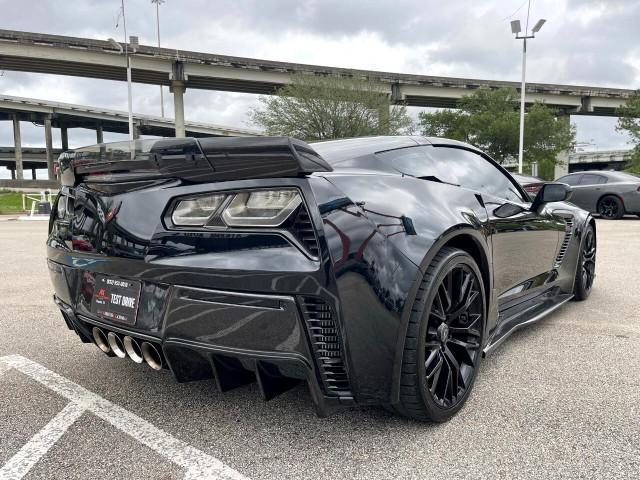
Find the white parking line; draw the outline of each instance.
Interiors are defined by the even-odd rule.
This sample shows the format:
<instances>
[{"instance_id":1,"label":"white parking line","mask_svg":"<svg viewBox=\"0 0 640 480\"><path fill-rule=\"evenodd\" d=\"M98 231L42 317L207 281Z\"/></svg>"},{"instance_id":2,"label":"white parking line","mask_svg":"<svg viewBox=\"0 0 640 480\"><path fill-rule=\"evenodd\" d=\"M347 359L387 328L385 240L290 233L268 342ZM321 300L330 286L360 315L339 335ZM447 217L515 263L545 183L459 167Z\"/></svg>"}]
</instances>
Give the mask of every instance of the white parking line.
<instances>
[{"instance_id":1,"label":"white parking line","mask_svg":"<svg viewBox=\"0 0 640 480\"><path fill-rule=\"evenodd\" d=\"M26 358L16 355L0 357L0 368L4 365L15 369L37 381L85 410L90 412L108 422L125 433L186 470L185 478L190 478L221 480L248 480L246 477L226 465L219 460L177 439L138 416L48 369ZM54 438L52 444L60 437ZM0 474L0 479L6 478Z\"/></svg>"},{"instance_id":2,"label":"white parking line","mask_svg":"<svg viewBox=\"0 0 640 480\"><path fill-rule=\"evenodd\" d=\"M55 443L67 430L84 412L86 408L74 403L69 403L43 428L31 438L29 442L22 447L0 470L0 479L7 480L18 480L25 476L28 472L48 451Z\"/></svg>"}]
</instances>

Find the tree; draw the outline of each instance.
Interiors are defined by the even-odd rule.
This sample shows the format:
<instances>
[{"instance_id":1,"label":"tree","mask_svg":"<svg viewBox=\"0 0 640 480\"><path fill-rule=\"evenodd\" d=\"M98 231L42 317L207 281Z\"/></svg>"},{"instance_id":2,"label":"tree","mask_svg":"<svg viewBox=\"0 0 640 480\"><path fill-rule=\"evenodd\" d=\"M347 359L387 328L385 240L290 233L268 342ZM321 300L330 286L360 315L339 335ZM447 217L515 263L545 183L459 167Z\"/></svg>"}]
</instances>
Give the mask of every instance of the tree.
<instances>
[{"instance_id":1,"label":"tree","mask_svg":"<svg viewBox=\"0 0 640 480\"><path fill-rule=\"evenodd\" d=\"M344 77L301 74L293 74L289 84L277 90L275 95L261 98L261 108L253 109L250 113L251 120L262 128L270 135L285 135L307 140L320 140L384 134L394 135L411 132L413 124L404 105L392 105L388 94L380 89L379 85L370 81Z\"/></svg>"},{"instance_id":2,"label":"tree","mask_svg":"<svg viewBox=\"0 0 640 480\"><path fill-rule=\"evenodd\" d=\"M461 115L459 111L450 109L443 109L433 112L421 112L419 115L419 126L423 135L437 137L441 137L468 142L470 141L468 134L469 133L468 116Z\"/></svg>"},{"instance_id":3,"label":"tree","mask_svg":"<svg viewBox=\"0 0 640 480\"><path fill-rule=\"evenodd\" d=\"M516 90L511 88L502 88L494 90L482 88L460 99L457 110L443 110L435 112L422 112L419 116L419 126L425 136L443 136L471 143L482 149L499 162L517 158L519 145L519 96ZM565 118L559 117L556 111L537 101L528 110L525 120L524 162L528 168L533 161L537 162L539 175L545 178L553 178L558 154L572 147L575 139L575 130Z\"/></svg>"},{"instance_id":4,"label":"tree","mask_svg":"<svg viewBox=\"0 0 640 480\"><path fill-rule=\"evenodd\" d=\"M640 90L636 90L629 98L626 103L617 110L618 117L617 130L625 132L631 137L632 141L635 145L630 160L626 166L626 170L631 172L640 174Z\"/></svg>"}]
</instances>

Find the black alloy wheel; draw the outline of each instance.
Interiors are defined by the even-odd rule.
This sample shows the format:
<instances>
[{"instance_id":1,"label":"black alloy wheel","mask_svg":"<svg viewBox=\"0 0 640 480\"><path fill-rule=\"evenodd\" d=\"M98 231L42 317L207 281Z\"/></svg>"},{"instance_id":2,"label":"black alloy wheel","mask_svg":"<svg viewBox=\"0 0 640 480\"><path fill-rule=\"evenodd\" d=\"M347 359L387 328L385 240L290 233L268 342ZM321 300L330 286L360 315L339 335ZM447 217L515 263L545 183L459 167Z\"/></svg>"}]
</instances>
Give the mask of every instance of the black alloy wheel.
<instances>
[{"instance_id":1,"label":"black alloy wheel","mask_svg":"<svg viewBox=\"0 0 640 480\"><path fill-rule=\"evenodd\" d=\"M425 375L429 391L438 405L448 408L454 406L464 394L471 381L475 366L475 359L480 349L482 313L483 303L480 298L478 280L473 272L467 265L461 264L456 266L449 271L438 288L430 313L425 345Z\"/></svg>"},{"instance_id":2,"label":"black alloy wheel","mask_svg":"<svg viewBox=\"0 0 640 480\"><path fill-rule=\"evenodd\" d=\"M595 278L596 256L596 239L595 232L592 225L588 225L584 232L576 271L576 275L574 291L575 298L578 300L585 300L591 292Z\"/></svg>"},{"instance_id":3,"label":"black alloy wheel","mask_svg":"<svg viewBox=\"0 0 640 480\"><path fill-rule=\"evenodd\" d=\"M440 422L448 419L460 409L472 388L479 365L485 320L485 297L481 274L473 258L462 250L446 247L439 252L431 263L419 289L410 319L404 351L401 384L400 405L395 408L398 412L415 419Z\"/></svg>"},{"instance_id":4,"label":"black alloy wheel","mask_svg":"<svg viewBox=\"0 0 640 480\"><path fill-rule=\"evenodd\" d=\"M598 204L598 212L602 218L606 219L615 220L622 218L624 215L624 207L620 199L614 196L610 195L602 198Z\"/></svg>"}]
</instances>

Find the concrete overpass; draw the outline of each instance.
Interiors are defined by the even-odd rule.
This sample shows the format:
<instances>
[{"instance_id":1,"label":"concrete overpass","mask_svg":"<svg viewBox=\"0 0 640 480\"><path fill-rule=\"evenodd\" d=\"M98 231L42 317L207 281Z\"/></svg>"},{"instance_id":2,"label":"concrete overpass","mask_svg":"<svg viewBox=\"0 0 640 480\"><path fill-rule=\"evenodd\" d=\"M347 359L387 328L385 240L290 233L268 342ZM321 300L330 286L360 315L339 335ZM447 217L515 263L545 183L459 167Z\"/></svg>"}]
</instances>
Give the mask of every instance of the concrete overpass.
<instances>
[{"instance_id":1,"label":"concrete overpass","mask_svg":"<svg viewBox=\"0 0 640 480\"><path fill-rule=\"evenodd\" d=\"M560 170L556 170L555 179L567 173L591 170L622 170L626 167L632 156L633 149L623 149L621 150L608 150L574 151L566 154L566 158L567 164ZM505 168L513 172L517 172L518 160L514 158L502 163Z\"/></svg>"},{"instance_id":2,"label":"concrete overpass","mask_svg":"<svg viewBox=\"0 0 640 480\"><path fill-rule=\"evenodd\" d=\"M44 126L45 146L45 165L49 170L49 179L53 179L53 159L58 157L52 146L52 128L61 128L62 150L68 150L68 128L87 128L96 130L96 143L103 143L103 132L128 133L128 112L73 104L4 95L0 95L0 121L12 121L15 145L13 152L13 158L9 159L4 151L0 151L0 165L7 166L18 180L23 178L22 168L29 168L33 170L43 166L33 164L31 154L37 151L39 155L43 149L25 149L21 147L20 121L27 121ZM159 136L174 136L174 119L134 113L134 138L144 135ZM186 134L193 137L212 136L259 136L259 132L247 129L226 127L218 125L187 121L184 125Z\"/></svg>"},{"instance_id":3,"label":"concrete overpass","mask_svg":"<svg viewBox=\"0 0 640 480\"><path fill-rule=\"evenodd\" d=\"M36 179L35 169L43 169L48 167L47 154L47 149L43 147L21 147L22 165L23 170L31 170L33 180ZM0 165L9 169L11 173L12 179L16 179L16 149L13 147L0 147ZM53 148L51 152L56 159L63 150L59 148Z\"/></svg>"},{"instance_id":4,"label":"concrete overpass","mask_svg":"<svg viewBox=\"0 0 640 480\"><path fill-rule=\"evenodd\" d=\"M302 73L367 78L379 83L382 90L388 92L395 101L405 101L409 106L443 107L455 107L460 98L481 87L497 88L506 86L519 89L519 82L443 77L350 69L263 60L129 44L131 56L133 82L170 86L173 93L176 112L183 111L183 95L186 88L269 94L290 81L291 73ZM92 39L4 30L0 30L0 69L55 74L126 81L126 61L119 48L107 41ZM616 109L630 96L632 90L603 87L530 83L526 85L528 102L543 101L567 114L615 116Z\"/></svg>"}]
</instances>

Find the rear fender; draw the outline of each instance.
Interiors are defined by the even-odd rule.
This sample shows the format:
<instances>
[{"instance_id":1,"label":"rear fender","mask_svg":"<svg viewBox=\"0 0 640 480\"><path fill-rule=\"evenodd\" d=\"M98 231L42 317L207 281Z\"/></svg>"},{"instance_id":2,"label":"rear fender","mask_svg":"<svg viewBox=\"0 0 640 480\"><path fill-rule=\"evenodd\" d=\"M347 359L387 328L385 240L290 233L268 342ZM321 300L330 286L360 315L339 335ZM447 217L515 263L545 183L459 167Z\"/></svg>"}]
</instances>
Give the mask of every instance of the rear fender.
<instances>
[{"instance_id":1,"label":"rear fender","mask_svg":"<svg viewBox=\"0 0 640 480\"><path fill-rule=\"evenodd\" d=\"M485 269L492 263L487 238L487 215L484 206L472 192L454 186L395 175L348 175L331 174L324 177L330 182L323 186L323 194L314 186L314 192L322 217L324 231L328 242L344 316L343 320L353 369L363 369L355 378L370 380L366 385L360 385L360 395L356 394L358 402L396 403L399 397L399 375L408 320L417 289L430 262L440 248L456 237L472 238L486 260Z\"/></svg>"}]
</instances>

